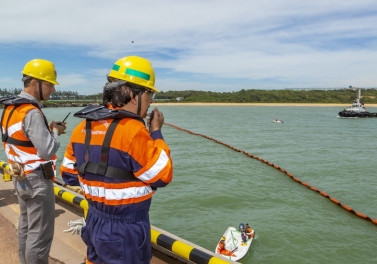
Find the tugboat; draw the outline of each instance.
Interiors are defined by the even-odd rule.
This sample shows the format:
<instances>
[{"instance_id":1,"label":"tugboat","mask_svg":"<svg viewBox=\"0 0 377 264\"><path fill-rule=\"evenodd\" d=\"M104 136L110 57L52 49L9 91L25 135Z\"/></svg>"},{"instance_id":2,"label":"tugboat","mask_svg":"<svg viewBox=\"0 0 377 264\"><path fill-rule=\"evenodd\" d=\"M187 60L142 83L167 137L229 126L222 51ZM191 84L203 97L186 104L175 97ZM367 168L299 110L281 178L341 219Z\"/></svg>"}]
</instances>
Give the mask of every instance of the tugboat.
<instances>
[{"instance_id":1,"label":"tugboat","mask_svg":"<svg viewBox=\"0 0 377 264\"><path fill-rule=\"evenodd\" d=\"M341 117L352 118L358 118L356 117L362 118L366 118L377 117L377 113L373 113L366 111L365 106L364 108L364 103L360 101L360 95L361 91L362 90L358 89L358 97L354 102L351 107L345 109L338 113L338 115Z\"/></svg>"}]
</instances>

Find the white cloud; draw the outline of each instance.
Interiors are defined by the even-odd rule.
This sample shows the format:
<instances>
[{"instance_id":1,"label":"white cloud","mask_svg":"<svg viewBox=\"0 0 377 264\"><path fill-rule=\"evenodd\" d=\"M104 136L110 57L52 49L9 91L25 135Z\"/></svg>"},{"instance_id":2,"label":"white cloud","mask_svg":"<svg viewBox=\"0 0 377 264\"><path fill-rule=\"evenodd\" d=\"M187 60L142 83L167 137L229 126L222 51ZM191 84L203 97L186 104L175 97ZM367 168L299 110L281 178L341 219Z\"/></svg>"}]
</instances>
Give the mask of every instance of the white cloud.
<instances>
[{"instance_id":1,"label":"white cloud","mask_svg":"<svg viewBox=\"0 0 377 264\"><path fill-rule=\"evenodd\" d=\"M157 82L176 90L192 89L213 90L234 90L233 87L250 88L260 88L311 87L315 86L330 87L344 87L352 83L359 86L376 87L377 57L376 51L377 41L377 2L370 0L332 0L304 1L283 0L255 1L243 0L237 1L223 0L193 1L174 0L152 1L143 0L137 1L59 0L55 1L39 0L31 2L24 0L19 1L3 0L0 4L0 43L8 47L20 43L32 43L36 46L46 47L73 48L81 47L81 55L85 61L89 58L94 61L85 73L102 72L99 78L74 71L70 72L68 60L64 66L64 86L68 89L82 85L91 91L90 84L103 85L107 71L103 69L118 58L130 54L142 54L151 59L154 67L171 69L169 75L157 76Z\"/></svg>"}]
</instances>

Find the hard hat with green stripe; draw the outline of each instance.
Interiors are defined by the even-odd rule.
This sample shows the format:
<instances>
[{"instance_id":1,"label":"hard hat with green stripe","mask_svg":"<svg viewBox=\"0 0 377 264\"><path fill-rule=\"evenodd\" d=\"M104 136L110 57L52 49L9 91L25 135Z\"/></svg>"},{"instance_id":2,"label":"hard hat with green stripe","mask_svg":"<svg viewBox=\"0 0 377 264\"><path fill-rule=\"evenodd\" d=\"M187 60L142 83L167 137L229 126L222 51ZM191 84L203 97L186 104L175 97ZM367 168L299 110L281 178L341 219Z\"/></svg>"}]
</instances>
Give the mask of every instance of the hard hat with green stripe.
<instances>
[{"instance_id":1,"label":"hard hat with green stripe","mask_svg":"<svg viewBox=\"0 0 377 264\"><path fill-rule=\"evenodd\" d=\"M142 86L155 92L159 91L154 87L155 81L155 76L154 71L150 62L150 61L142 57L136 56L126 56L128 57L123 57L116 61L113 66L108 75L110 77L129 82Z\"/></svg>"}]
</instances>

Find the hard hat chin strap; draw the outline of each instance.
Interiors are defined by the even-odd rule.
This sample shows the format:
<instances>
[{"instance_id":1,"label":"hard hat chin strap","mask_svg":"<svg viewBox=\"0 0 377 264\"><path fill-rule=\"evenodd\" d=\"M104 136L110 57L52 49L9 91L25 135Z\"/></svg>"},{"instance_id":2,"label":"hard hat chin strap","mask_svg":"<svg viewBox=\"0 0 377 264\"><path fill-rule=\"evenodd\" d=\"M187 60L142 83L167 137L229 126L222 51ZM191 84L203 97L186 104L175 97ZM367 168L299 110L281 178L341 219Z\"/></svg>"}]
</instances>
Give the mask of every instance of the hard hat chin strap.
<instances>
[{"instance_id":1,"label":"hard hat chin strap","mask_svg":"<svg viewBox=\"0 0 377 264\"><path fill-rule=\"evenodd\" d=\"M138 95L138 104L137 115L142 116L140 115L141 109L141 99L143 92L139 92Z\"/></svg>"},{"instance_id":2,"label":"hard hat chin strap","mask_svg":"<svg viewBox=\"0 0 377 264\"><path fill-rule=\"evenodd\" d=\"M39 82L39 96L41 101L45 100L43 99L42 86L42 81L41 80L37 81Z\"/></svg>"}]
</instances>

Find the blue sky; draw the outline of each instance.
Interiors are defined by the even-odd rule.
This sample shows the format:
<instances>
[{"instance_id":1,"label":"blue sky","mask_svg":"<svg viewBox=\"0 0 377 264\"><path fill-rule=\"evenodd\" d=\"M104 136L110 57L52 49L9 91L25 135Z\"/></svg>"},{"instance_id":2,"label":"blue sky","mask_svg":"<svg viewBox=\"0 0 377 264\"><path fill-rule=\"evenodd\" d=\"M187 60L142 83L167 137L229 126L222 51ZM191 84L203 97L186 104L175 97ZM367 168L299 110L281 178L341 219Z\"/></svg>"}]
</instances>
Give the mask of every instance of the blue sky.
<instances>
[{"instance_id":1,"label":"blue sky","mask_svg":"<svg viewBox=\"0 0 377 264\"><path fill-rule=\"evenodd\" d=\"M59 90L76 91L80 94L92 94L101 92L106 80L106 76L113 64L118 58L129 55L137 55L145 57L151 61L156 73L156 87L163 91L175 90L236 91L244 89L327 88L341 88L350 86L372 88L377 87L377 0L237 0L140 0L136 1L122 0L33 0L1 0L0 7L0 88L21 88L21 70L28 60L36 58L48 59L54 62L58 72Z\"/></svg>"}]
</instances>

